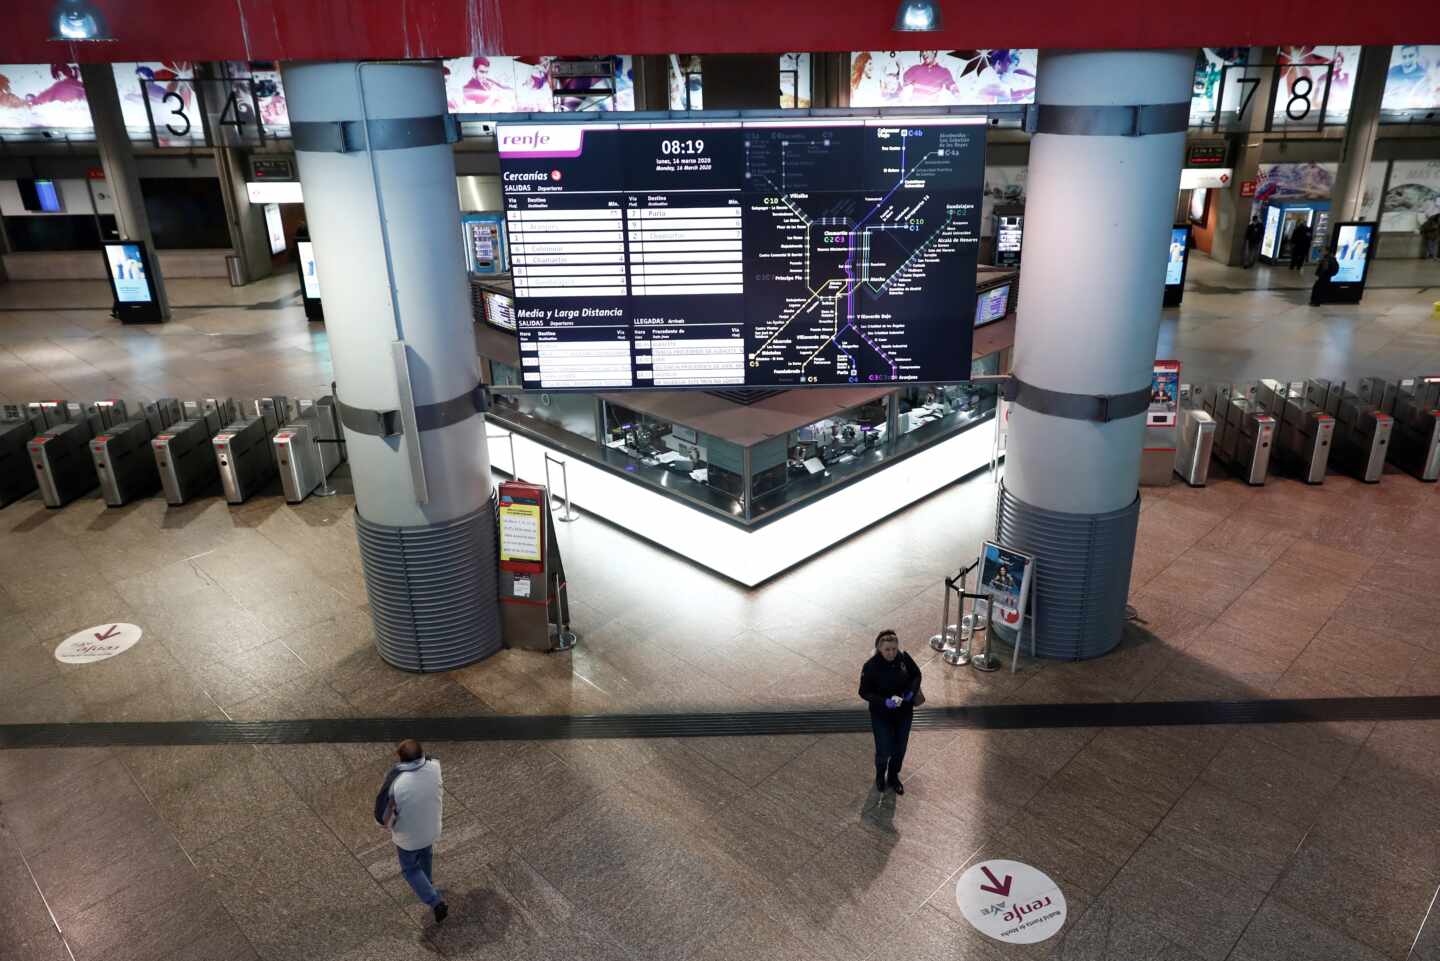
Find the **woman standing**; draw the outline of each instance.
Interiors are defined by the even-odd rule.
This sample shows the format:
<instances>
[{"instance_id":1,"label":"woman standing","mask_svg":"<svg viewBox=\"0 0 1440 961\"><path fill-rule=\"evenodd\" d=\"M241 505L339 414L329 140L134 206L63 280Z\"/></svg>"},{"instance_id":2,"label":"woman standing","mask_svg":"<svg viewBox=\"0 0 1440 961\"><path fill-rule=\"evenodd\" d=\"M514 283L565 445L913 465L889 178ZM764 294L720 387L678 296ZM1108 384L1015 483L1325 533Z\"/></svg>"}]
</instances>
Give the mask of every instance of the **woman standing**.
<instances>
[{"instance_id":1,"label":"woman standing","mask_svg":"<svg viewBox=\"0 0 1440 961\"><path fill-rule=\"evenodd\" d=\"M897 634L892 630L883 630L876 636L875 654L863 665L858 695L868 703L875 743L876 789L882 792L889 786L897 795L905 793L899 774L906 750L915 706L924 699L920 693L921 671L911 656L900 650Z\"/></svg>"}]
</instances>

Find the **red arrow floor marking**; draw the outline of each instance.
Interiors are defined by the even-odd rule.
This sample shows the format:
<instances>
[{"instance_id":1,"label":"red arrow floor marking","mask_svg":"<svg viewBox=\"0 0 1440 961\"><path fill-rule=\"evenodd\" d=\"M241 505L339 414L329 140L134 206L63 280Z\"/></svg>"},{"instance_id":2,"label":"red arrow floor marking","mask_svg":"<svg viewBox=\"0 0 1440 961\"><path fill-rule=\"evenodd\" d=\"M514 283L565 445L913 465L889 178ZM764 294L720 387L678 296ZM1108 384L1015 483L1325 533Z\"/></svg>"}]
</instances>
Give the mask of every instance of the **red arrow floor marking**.
<instances>
[{"instance_id":1,"label":"red arrow floor marking","mask_svg":"<svg viewBox=\"0 0 1440 961\"><path fill-rule=\"evenodd\" d=\"M94 636L97 640L102 641L112 637L119 633L117 629L119 625L111 625L104 634L95 633Z\"/></svg>"},{"instance_id":2,"label":"red arrow floor marking","mask_svg":"<svg viewBox=\"0 0 1440 961\"><path fill-rule=\"evenodd\" d=\"M982 866L982 871L989 881L989 885L981 884L979 889L1004 897L1008 897L1012 886L1013 877L1007 874L1003 882L998 881L988 867Z\"/></svg>"}]
</instances>

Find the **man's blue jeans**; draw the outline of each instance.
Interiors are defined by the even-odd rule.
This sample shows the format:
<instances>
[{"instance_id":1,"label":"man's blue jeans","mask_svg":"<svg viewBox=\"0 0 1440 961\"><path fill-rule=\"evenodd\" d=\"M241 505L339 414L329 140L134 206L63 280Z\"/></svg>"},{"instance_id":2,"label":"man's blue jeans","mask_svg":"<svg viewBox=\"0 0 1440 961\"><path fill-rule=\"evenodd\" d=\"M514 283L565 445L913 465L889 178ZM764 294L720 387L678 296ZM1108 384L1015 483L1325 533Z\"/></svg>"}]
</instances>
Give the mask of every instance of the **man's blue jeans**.
<instances>
[{"instance_id":1,"label":"man's blue jeans","mask_svg":"<svg viewBox=\"0 0 1440 961\"><path fill-rule=\"evenodd\" d=\"M433 907L442 900L432 883L432 869L433 846L411 851L396 847L403 875L418 897L428 906Z\"/></svg>"}]
</instances>

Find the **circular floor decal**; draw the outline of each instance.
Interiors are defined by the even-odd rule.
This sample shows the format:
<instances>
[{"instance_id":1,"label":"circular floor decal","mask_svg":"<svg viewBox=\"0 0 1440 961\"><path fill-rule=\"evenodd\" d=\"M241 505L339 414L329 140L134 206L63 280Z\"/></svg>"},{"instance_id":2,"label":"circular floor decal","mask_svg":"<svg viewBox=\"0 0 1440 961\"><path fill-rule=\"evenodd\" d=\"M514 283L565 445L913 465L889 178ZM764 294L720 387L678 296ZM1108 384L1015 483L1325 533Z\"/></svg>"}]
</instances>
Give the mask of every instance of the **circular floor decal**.
<instances>
[{"instance_id":1,"label":"circular floor decal","mask_svg":"<svg viewBox=\"0 0 1440 961\"><path fill-rule=\"evenodd\" d=\"M1026 864L1008 860L991 860L974 864L962 874L956 885L957 903L966 920L984 935L1006 943L1029 944L1043 941L1058 933L1064 926L1067 911L1065 899L1057 884L1042 872Z\"/></svg>"},{"instance_id":2,"label":"circular floor decal","mask_svg":"<svg viewBox=\"0 0 1440 961\"><path fill-rule=\"evenodd\" d=\"M115 623L94 627L70 636L56 648L55 657L59 662L75 664L86 664L104 660L125 652L138 642L142 634L142 629L136 625L125 623Z\"/></svg>"}]
</instances>

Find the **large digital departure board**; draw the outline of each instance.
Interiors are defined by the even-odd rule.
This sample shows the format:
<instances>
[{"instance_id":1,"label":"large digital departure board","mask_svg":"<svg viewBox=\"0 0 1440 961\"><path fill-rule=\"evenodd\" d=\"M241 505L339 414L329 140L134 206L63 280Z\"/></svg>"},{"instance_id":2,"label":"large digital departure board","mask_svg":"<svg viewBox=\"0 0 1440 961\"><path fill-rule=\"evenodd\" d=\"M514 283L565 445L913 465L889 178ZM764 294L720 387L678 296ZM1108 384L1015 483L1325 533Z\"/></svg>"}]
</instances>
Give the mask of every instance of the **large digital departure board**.
<instances>
[{"instance_id":1,"label":"large digital departure board","mask_svg":"<svg viewBox=\"0 0 1440 961\"><path fill-rule=\"evenodd\" d=\"M911 119L885 118L683 123L500 125L497 132L515 288L515 313L524 387L537 391L963 382L970 374L985 136L983 118L935 117Z\"/></svg>"}]
</instances>

